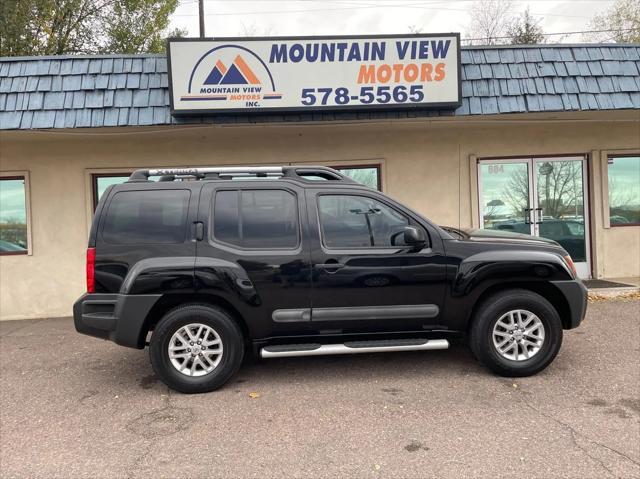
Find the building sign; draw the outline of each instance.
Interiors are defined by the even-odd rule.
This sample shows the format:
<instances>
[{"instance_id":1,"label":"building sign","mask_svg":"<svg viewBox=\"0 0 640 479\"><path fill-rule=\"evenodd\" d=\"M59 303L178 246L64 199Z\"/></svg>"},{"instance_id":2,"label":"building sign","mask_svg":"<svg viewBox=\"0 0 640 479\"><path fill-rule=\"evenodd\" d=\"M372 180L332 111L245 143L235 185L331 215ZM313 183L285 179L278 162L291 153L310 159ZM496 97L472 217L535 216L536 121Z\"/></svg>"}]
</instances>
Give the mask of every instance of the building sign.
<instances>
[{"instance_id":1,"label":"building sign","mask_svg":"<svg viewBox=\"0 0 640 479\"><path fill-rule=\"evenodd\" d=\"M172 114L201 114L205 113L287 111L387 108L457 108L460 104L460 34L367 37L327 37L240 39L235 38L207 39L170 39L168 46L169 75Z\"/></svg>"}]
</instances>

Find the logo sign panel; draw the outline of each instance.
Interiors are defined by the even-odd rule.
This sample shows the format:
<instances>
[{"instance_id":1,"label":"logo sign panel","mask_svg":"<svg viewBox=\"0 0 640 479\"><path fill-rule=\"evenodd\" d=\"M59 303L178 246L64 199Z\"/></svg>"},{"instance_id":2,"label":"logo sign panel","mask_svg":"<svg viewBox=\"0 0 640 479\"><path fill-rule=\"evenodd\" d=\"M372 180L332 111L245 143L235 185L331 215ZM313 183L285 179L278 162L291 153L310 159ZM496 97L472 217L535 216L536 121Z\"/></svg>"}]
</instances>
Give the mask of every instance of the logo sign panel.
<instances>
[{"instance_id":1,"label":"logo sign panel","mask_svg":"<svg viewBox=\"0 0 640 479\"><path fill-rule=\"evenodd\" d=\"M403 108L457 108L460 104L460 34L417 35L368 37L242 38L199 39L169 39L168 56L171 107L173 115L186 114L321 110Z\"/></svg>"}]
</instances>

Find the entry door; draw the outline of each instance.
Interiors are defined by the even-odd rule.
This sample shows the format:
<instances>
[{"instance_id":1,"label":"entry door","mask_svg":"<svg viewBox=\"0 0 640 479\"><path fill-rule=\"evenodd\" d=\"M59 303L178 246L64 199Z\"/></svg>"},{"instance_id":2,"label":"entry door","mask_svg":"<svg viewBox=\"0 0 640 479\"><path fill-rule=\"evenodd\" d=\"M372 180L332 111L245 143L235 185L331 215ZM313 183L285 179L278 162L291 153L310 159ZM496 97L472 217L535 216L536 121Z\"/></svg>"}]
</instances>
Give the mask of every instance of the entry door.
<instances>
[{"instance_id":1,"label":"entry door","mask_svg":"<svg viewBox=\"0 0 640 479\"><path fill-rule=\"evenodd\" d=\"M260 185L260 181L237 181L206 183L202 190L198 218L203 227L203 240L197 242L197 257L195 270L197 292L219 296L234 303L243 317L250 318L252 333L259 337L306 333L310 319L311 295L311 276L304 190L290 183L280 188Z\"/></svg>"},{"instance_id":2,"label":"entry door","mask_svg":"<svg viewBox=\"0 0 640 479\"><path fill-rule=\"evenodd\" d=\"M441 239L425 225L420 223L407 212L389 202L383 196L372 193L323 190L317 191L307 190L307 196L312 252L313 282L312 293L312 326L316 332L369 333L389 331L423 331L441 325L440 316L446 280L446 263ZM423 231L427 240L423 247L413 251L403 242L403 231L408 226L415 226Z\"/></svg>"},{"instance_id":3,"label":"entry door","mask_svg":"<svg viewBox=\"0 0 640 479\"><path fill-rule=\"evenodd\" d=\"M590 278L589 222L586 192L586 160L581 157L554 157L552 158L532 158L508 160L482 160L479 165L480 224L482 228L510 231L544 237L557 241L573 257L580 278Z\"/></svg>"}]
</instances>

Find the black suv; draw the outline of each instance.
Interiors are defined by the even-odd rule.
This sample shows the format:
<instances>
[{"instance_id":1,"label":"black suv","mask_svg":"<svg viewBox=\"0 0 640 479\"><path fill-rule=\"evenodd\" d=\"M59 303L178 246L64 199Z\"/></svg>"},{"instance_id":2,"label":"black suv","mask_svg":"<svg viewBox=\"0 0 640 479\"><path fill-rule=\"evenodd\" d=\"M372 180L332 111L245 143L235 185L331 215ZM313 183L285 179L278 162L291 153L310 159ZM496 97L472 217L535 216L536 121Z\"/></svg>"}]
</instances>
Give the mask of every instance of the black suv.
<instances>
[{"instance_id":1,"label":"black suv","mask_svg":"<svg viewBox=\"0 0 640 479\"><path fill-rule=\"evenodd\" d=\"M554 241L499 231L474 231L440 227L395 201L326 167L276 167L137 170L126 183L107 188L97 207L87 250L87 293L74 304L74 320L77 331L141 350L148 343L153 370L170 387L186 393L210 391L222 386L238 370L247 349L264 358L392 351L446 349L451 338L466 338L475 356L498 375L527 376L542 370L554 359L561 345L564 329L577 328L584 316L588 297L567 252Z\"/></svg>"}]
</instances>

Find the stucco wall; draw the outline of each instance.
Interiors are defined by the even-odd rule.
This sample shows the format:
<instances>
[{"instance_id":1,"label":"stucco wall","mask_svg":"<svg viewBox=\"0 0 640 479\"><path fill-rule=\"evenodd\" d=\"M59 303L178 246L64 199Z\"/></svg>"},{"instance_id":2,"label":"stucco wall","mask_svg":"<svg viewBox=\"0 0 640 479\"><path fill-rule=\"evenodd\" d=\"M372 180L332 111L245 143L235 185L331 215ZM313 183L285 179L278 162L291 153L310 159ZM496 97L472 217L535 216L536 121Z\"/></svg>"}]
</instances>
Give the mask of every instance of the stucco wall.
<instances>
[{"instance_id":1,"label":"stucco wall","mask_svg":"<svg viewBox=\"0 0 640 479\"><path fill-rule=\"evenodd\" d=\"M382 163L383 186L386 193L400 200L441 224L468 226L473 224L474 181L470 160L473 156L482 157L588 153L616 149L640 149L640 119L628 118L623 121L517 121L475 122L449 121L355 124L155 128L147 130L67 130L55 132L5 132L0 135L0 171L29 171L30 177L32 256L0 256L0 319L70 316L72 303L84 291L84 260L91 210L90 172L97 169L127 169L144 166L313 163L318 164ZM640 227L602 229L601 199L592 198L594 213L599 216L595 231L596 275L614 277L640 276ZM590 165L590 181L596 186L601 180L601 170ZM594 196L601 190L592 187Z\"/></svg>"}]
</instances>

